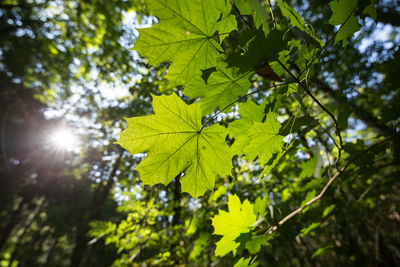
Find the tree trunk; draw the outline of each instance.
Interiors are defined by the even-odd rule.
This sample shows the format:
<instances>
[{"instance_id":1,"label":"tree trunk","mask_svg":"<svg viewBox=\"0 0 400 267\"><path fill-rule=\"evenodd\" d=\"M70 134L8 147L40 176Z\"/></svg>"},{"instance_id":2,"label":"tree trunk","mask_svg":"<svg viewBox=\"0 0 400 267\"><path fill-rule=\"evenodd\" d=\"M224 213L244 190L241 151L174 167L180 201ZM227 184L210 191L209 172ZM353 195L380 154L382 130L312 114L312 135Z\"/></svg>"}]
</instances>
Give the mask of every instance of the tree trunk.
<instances>
[{"instance_id":1,"label":"tree trunk","mask_svg":"<svg viewBox=\"0 0 400 267\"><path fill-rule=\"evenodd\" d=\"M87 243L89 242L89 238L87 234L90 229L89 223L94 220L98 219L101 214L102 207L110 193L111 190L114 185L114 178L121 162L124 150L120 150L119 156L115 162L108 178L105 186L98 188L97 192L94 195L93 200L88 208L89 214L87 218L83 220L82 224L78 228L76 232L75 245L72 253L71 260L71 266L77 267L81 266L83 255L87 248Z\"/></svg>"}]
</instances>

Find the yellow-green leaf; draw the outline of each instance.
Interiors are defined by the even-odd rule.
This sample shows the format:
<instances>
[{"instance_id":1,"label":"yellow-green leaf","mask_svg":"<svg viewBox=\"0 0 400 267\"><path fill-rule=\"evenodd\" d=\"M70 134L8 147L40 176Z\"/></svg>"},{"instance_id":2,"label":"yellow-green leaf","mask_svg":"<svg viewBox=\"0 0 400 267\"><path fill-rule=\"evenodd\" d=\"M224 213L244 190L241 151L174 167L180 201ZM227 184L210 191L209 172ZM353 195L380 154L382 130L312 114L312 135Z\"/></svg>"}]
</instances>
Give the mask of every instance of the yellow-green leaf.
<instances>
[{"instance_id":1,"label":"yellow-green leaf","mask_svg":"<svg viewBox=\"0 0 400 267\"><path fill-rule=\"evenodd\" d=\"M230 123L229 128L229 133L231 137L236 138L232 146L232 153L240 155L243 153L243 149L250 143L248 132L249 134L249 129L253 126L254 122L261 122L264 116L264 111L266 104L265 100L262 104L258 105L252 101L247 101L247 102L239 104L240 119Z\"/></svg>"},{"instance_id":2,"label":"yellow-green leaf","mask_svg":"<svg viewBox=\"0 0 400 267\"><path fill-rule=\"evenodd\" d=\"M214 228L214 235L222 235L221 240L216 243L216 248L215 255L219 256L223 256L232 251L235 255L236 250L240 243L235 242L235 239L239 237L243 233L247 233L253 229L253 225L256 221L256 216L253 211L253 206L247 199L242 203L237 195L230 195L228 201L228 212L219 209L219 214L212 218L212 224Z\"/></svg>"},{"instance_id":3,"label":"yellow-green leaf","mask_svg":"<svg viewBox=\"0 0 400 267\"><path fill-rule=\"evenodd\" d=\"M258 122L254 122L253 126L249 130L250 143L244 148L244 152L246 156L249 160L252 160L258 156L259 160L261 166L265 165L270 159L274 153L279 153L282 149L283 139L284 137L278 134L280 127L279 121L276 121L274 113L271 112L267 114L266 120L264 123Z\"/></svg>"},{"instance_id":4,"label":"yellow-green leaf","mask_svg":"<svg viewBox=\"0 0 400 267\"><path fill-rule=\"evenodd\" d=\"M118 143L132 154L148 152L147 157L136 167L144 184L153 185L160 183L166 185L181 173L184 174L181 178L182 190L195 198L203 194L208 189L213 190L216 175L225 175L230 173L232 153L224 140L228 132L225 127L218 125L202 128L200 106L197 102L190 105L185 104L175 93L169 96L153 96L153 107L155 114L141 117L127 118L128 127L121 134Z\"/></svg>"},{"instance_id":5,"label":"yellow-green leaf","mask_svg":"<svg viewBox=\"0 0 400 267\"><path fill-rule=\"evenodd\" d=\"M201 100L201 109L204 114L209 114L217 107L223 109L233 102L240 96L246 94L251 84L249 80L251 73L249 72L242 74L238 73L238 68L228 68L226 63L219 60L217 70L210 75L206 84L201 77L198 77L189 82L183 93L192 98L203 96Z\"/></svg>"},{"instance_id":6,"label":"yellow-green leaf","mask_svg":"<svg viewBox=\"0 0 400 267\"><path fill-rule=\"evenodd\" d=\"M157 16L160 22L152 27L139 30L139 38L135 43L134 48L141 55L148 58L150 63L154 65L164 62L171 62L167 77L173 85L184 85L193 77L202 75L200 70L216 66L216 60L220 56L219 51L222 51L219 41L222 41L229 33L237 28L235 17L229 14L231 9L230 1L220 0L148 0L147 4L151 14ZM218 33L218 37L214 38L216 33Z\"/></svg>"}]
</instances>

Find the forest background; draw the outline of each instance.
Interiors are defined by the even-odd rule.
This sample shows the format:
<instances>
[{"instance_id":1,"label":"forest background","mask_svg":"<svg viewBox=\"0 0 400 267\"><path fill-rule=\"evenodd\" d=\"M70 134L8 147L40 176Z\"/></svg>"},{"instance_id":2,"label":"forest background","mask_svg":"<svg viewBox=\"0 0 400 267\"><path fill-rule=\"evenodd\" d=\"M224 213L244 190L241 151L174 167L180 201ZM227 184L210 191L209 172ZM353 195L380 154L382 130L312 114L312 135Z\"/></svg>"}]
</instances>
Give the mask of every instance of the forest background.
<instances>
[{"instance_id":1,"label":"forest background","mask_svg":"<svg viewBox=\"0 0 400 267\"><path fill-rule=\"evenodd\" d=\"M212 7L219 2L216 24L233 17L236 28L222 27L205 40L219 44L221 61L199 65L201 91L190 90L181 74L173 79L172 65L185 57L183 48L173 60L141 46L139 40L154 27L163 23L163 13L154 7L157 1L101 0L86 1L50 0L1 0L0 5L0 103L1 129L0 196L0 266L234 266L341 266L400 266L399 118L400 114L399 67L400 11L399 2L394 0L324 1L191 1L193 10L205 3ZM202 126L217 125L230 133L222 145L239 151L231 158L230 172L215 176L215 185L196 193L181 182L187 169L182 169L162 185L146 186L136 167L146 157L145 153L130 155L130 146L119 141L128 151L115 144L127 127L125 118L149 116L164 99L179 98L182 106L200 109L204 112ZM250 126L272 124L280 146L265 154L260 152L265 140L253 146L253 150L237 148L237 139L248 143L264 135L248 128L244 139L230 126L251 119ZM241 81L239 89L231 91L218 100L204 93L224 68L232 70L230 77ZM209 166L216 163L211 156ZM239 222L230 229L230 222ZM200 104L194 99L202 96ZM210 19L211 12L203 17Z\"/></svg>"}]
</instances>

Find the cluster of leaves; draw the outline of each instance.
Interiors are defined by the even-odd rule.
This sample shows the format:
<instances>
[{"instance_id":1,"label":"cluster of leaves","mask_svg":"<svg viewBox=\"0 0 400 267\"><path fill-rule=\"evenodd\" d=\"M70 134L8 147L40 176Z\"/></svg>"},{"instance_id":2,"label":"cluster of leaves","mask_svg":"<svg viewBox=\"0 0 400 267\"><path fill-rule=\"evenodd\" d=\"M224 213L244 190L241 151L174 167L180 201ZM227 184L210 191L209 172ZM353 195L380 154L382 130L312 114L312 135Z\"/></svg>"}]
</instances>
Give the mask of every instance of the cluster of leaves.
<instances>
[{"instance_id":1,"label":"cluster of leaves","mask_svg":"<svg viewBox=\"0 0 400 267\"><path fill-rule=\"evenodd\" d=\"M398 45L400 35L398 14L394 1L353 1L293 0L147 1L5 0L0 5L0 113L2 121L0 175L0 266L224 266L262 266L399 265L400 234L398 230L400 198L399 171L399 142L394 136L399 124L399 76L396 71L400 61ZM59 121L44 119L43 110L67 122L82 140L74 152L56 150L48 138ZM142 24L134 47L142 57L127 49L137 36L130 24L132 20ZM120 136L119 143L136 156L131 156L113 143L124 126L123 116L127 117L128 127ZM120 98L121 88L131 93ZM112 93L104 96L104 84ZM389 40L381 40L387 32Z\"/></svg>"},{"instance_id":2,"label":"cluster of leaves","mask_svg":"<svg viewBox=\"0 0 400 267\"><path fill-rule=\"evenodd\" d=\"M298 119L295 113L282 126L276 117L285 96L294 95L302 106L302 98L307 94L323 110L334 125L333 136L328 134L337 148L333 155L337 173L331 176L329 169L329 182L319 194L314 190L309 191L298 210L274 225L261 223L267 221L266 212L269 201L268 196L257 199L254 205L246 199L242 204L236 194L228 197L228 212L221 210L212 220L215 235L222 235L222 239L216 243L215 256L222 256L246 248L250 254L256 254L263 245L267 245L272 233L293 216L308 210L308 206L320 199L332 182L345 171L348 165L339 166L343 149L343 142L337 120L330 111L313 96L309 88L309 82L313 75L313 69L319 57L330 41L325 44L295 10L284 1L280 0L273 6L253 0L220 1L169 1L151 0L146 2L150 13L158 18L159 22L150 28L140 29L134 48L142 56L148 59L150 64L170 63L166 78L171 88L183 88L182 94L197 100L188 106L175 92L168 96L153 96L154 115L126 119L129 126L121 134L118 143L132 154L147 153L146 157L137 167L143 183L152 186L159 183L167 185L174 179L182 184L182 189L195 199L214 189L216 178L227 176L234 172L234 165L257 162L260 179L264 179L288 151L293 151L300 144L292 137L308 127L312 128L322 123L309 116L303 107L304 117ZM360 29L357 18L360 10L374 18L376 14L373 0L366 6L356 0L335 0L330 3L332 13L329 24L340 26L334 38L345 47L348 40ZM300 176L308 177L313 175L319 177L323 163L317 150L312 160L304 163ZM249 99L252 95L265 93L272 89L276 90L263 98L258 98L258 104ZM301 231L306 235L321 224L316 223ZM240 258L236 266L250 265L250 259ZM215 123L225 112L229 118L222 124ZM321 180L314 180L310 188L321 186ZM236 37L236 48L232 43L230 34ZM323 212L328 214L333 207ZM284 135L289 138L284 142ZM261 231L265 234L257 235Z\"/></svg>"}]
</instances>

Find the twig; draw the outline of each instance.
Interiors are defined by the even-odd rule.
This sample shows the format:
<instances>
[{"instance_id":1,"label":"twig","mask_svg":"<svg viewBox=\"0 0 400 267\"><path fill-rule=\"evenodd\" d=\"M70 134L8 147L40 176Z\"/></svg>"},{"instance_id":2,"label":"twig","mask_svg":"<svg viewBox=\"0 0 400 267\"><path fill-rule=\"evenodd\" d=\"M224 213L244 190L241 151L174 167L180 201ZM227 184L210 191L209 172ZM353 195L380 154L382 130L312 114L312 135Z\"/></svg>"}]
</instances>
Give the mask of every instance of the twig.
<instances>
[{"instance_id":1,"label":"twig","mask_svg":"<svg viewBox=\"0 0 400 267\"><path fill-rule=\"evenodd\" d=\"M347 22L354 13L356 11L357 7L357 5L351 12L349 16L348 16L344 22L339 28L335 35L333 36L329 39L328 40L323 48L313 57L309 63L310 64L306 64L305 68L299 73L298 77L302 77L301 76L314 62L324 51L328 44L333 41L336 37L337 34Z\"/></svg>"},{"instance_id":2,"label":"twig","mask_svg":"<svg viewBox=\"0 0 400 267\"><path fill-rule=\"evenodd\" d=\"M233 8L235 12L239 15L240 19L244 22L248 29L252 29L251 28L249 24L240 13L240 12L236 6L237 5L235 5L232 3Z\"/></svg>"},{"instance_id":3,"label":"twig","mask_svg":"<svg viewBox=\"0 0 400 267\"><path fill-rule=\"evenodd\" d=\"M275 17L273 13L272 6L270 0L267 0L268 2L269 7L270 11L274 26L276 29L276 22Z\"/></svg>"},{"instance_id":4,"label":"twig","mask_svg":"<svg viewBox=\"0 0 400 267\"><path fill-rule=\"evenodd\" d=\"M335 162L335 167L339 170L337 165L340 160L341 156L341 151L343 147L343 142L340 131L339 127L338 122L334 115L312 94L308 87L303 84L299 79L299 78L294 75L278 58L277 61L286 72L301 86L314 101L316 103L329 115L334 122L337 134L339 138L340 146L338 150L338 156Z\"/></svg>"},{"instance_id":5,"label":"twig","mask_svg":"<svg viewBox=\"0 0 400 267\"><path fill-rule=\"evenodd\" d=\"M279 221L277 225L270 227L264 235L268 234L269 235L273 233L280 227L289 220L298 214L307 207L311 205L323 197L323 196L332 183L339 177L340 177L349 166L356 161L362 156L376 147L395 137L396 135L400 135L400 133L396 133L396 134L390 136L376 143L358 154L350 160L347 163L344 167L340 169L338 173L331 177L319 194L310 200L305 204L292 212Z\"/></svg>"},{"instance_id":6,"label":"twig","mask_svg":"<svg viewBox=\"0 0 400 267\"><path fill-rule=\"evenodd\" d=\"M215 114L206 121L202 126L200 130L200 133L208 123L217 116L225 110L237 102L241 100L246 98L251 95L265 90L270 89L276 86L277 85L272 85L265 88L261 88L255 91L249 93L243 96L241 96L234 101L229 104L223 108L221 109ZM278 86L292 83L294 82L285 82L283 83L278 84Z\"/></svg>"},{"instance_id":7,"label":"twig","mask_svg":"<svg viewBox=\"0 0 400 267\"><path fill-rule=\"evenodd\" d=\"M254 263L258 256L257 254L250 262L249 265L250 263L250 265Z\"/></svg>"}]
</instances>

